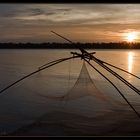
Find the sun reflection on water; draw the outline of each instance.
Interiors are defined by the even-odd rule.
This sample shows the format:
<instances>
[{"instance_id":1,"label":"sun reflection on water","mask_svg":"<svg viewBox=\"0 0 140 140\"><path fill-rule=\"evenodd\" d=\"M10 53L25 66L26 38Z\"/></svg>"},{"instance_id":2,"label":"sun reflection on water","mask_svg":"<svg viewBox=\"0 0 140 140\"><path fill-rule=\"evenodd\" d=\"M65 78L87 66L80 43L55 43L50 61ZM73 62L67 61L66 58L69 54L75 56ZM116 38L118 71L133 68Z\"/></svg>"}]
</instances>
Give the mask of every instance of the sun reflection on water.
<instances>
[{"instance_id":1,"label":"sun reflection on water","mask_svg":"<svg viewBox=\"0 0 140 140\"><path fill-rule=\"evenodd\" d=\"M133 52L129 52L128 55L128 70L131 74L132 73L133 65L133 57L134 53Z\"/></svg>"}]
</instances>

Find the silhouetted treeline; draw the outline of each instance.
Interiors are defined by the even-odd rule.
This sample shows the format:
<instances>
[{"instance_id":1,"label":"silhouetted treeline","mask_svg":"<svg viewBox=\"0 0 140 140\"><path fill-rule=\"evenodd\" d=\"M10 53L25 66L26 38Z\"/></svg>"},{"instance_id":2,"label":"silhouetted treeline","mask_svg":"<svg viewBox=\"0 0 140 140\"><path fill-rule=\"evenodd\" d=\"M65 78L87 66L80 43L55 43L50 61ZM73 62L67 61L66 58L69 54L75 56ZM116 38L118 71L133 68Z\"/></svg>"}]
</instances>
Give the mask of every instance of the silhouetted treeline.
<instances>
[{"instance_id":1,"label":"silhouetted treeline","mask_svg":"<svg viewBox=\"0 0 140 140\"><path fill-rule=\"evenodd\" d=\"M0 43L0 49L73 49L81 47L81 48L92 49L140 49L140 43L132 43L122 42L120 43L76 43L72 44L68 43Z\"/></svg>"}]
</instances>

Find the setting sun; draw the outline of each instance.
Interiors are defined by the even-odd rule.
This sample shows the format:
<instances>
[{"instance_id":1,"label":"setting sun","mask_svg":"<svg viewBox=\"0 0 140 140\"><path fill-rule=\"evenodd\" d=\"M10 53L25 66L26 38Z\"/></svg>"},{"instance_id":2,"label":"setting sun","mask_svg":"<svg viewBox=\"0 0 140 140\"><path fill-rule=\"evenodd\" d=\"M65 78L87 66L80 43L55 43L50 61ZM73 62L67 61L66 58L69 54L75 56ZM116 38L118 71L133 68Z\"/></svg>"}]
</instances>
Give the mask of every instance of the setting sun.
<instances>
[{"instance_id":1,"label":"setting sun","mask_svg":"<svg viewBox=\"0 0 140 140\"><path fill-rule=\"evenodd\" d=\"M138 37L137 38L137 33L135 32L131 32L127 34L126 37L127 42L135 42L136 41Z\"/></svg>"}]
</instances>

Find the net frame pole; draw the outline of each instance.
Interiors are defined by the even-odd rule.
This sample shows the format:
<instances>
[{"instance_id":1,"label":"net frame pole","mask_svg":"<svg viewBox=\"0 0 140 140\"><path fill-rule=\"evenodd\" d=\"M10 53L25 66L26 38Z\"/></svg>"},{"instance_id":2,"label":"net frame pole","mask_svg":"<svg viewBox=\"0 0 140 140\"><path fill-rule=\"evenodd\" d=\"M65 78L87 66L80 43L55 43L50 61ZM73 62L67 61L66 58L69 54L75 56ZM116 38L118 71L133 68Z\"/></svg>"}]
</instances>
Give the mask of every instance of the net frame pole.
<instances>
[{"instance_id":1,"label":"net frame pole","mask_svg":"<svg viewBox=\"0 0 140 140\"><path fill-rule=\"evenodd\" d=\"M0 94L1 94L5 91L12 87L23 80L30 77L31 76L35 74L48 68L62 62L75 58L78 58L80 56L73 56L71 57L60 59L50 62L46 64L45 65L44 67L40 66L42 67L38 69L39 70L34 71L31 73L17 80L11 84L7 86L1 90L0 89Z\"/></svg>"},{"instance_id":2,"label":"net frame pole","mask_svg":"<svg viewBox=\"0 0 140 140\"><path fill-rule=\"evenodd\" d=\"M100 60L95 57L94 56L83 49L82 48L82 51L80 47L78 47L82 53L81 58L82 59L83 59L87 62L92 66L85 58L88 58L89 60L91 59L93 60L98 64L105 69L114 76L120 80L126 85L129 87L138 94L140 95L140 91L130 83L127 81L122 77L118 74L109 68L105 65L104 66L103 61ZM120 91L109 79L100 73L103 77L111 83L120 94L123 98L133 110L137 115L140 119L140 115L139 114L131 104ZM62 38L70 42L70 43L74 43L73 42L66 38L52 31L50 31ZM94 66L92 67L97 70L99 72ZM79 56L80 56L78 53L76 54ZM122 70L125 72L127 71Z\"/></svg>"},{"instance_id":3,"label":"net frame pole","mask_svg":"<svg viewBox=\"0 0 140 140\"><path fill-rule=\"evenodd\" d=\"M97 59L97 58L92 55L91 54L92 58L91 59L105 69L114 76L121 81L130 88L134 91L139 95L140 95L140 90L138 89L126 80L121 76L111 69L110 68L103 64L102 60Z\"/></svg>"},{"instance_id":4,"label":"net frame pole","mask_svg":"<svg viewBox=\"0 0 140 140\"><path fill-rule=\"evenodd\" d=\"M97 69L88 61L84 58L85 61L94 69L102 76L116 89L121 96L127 103L129 106L140 119L140 114L137 112L133 106L127 99L123 94L114 83L110 80L103 74Z\"/></svg>"},{"instance_id":5,"label":"net frame pole","mask_svg":"<svg viewBox=\"0 0 140 140\"><path fill-rule=\"evenodd\" d=\"M122 71L129 74L138 79L140 79L140 77L139 77L136 75L125 70L119 67L113 65L107 62L103 61L101 62L103 63L110 66Z\"/></svg>"}]
</instances>

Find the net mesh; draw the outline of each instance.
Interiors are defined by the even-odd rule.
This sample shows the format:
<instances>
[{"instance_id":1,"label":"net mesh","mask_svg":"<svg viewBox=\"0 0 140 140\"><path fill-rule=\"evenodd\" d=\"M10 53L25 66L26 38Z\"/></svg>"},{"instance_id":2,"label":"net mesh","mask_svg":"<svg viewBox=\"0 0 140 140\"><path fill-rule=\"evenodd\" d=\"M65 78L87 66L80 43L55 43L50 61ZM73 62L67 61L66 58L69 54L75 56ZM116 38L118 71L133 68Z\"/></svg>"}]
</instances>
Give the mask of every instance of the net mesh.
<instances>
[{"instance_id":1,"label":"net mesh","mask_svg":"<svg viewBox=\"0 0 140 140\"><path fill-rule=\"evenodd\" d=\"M85 62L83 60L83 65L81 69L81 71L77 80L74 85L68 92L64 97L64 100L71 100L79 98L86 96L93 96L97 99L104 101L106 101L106 97L99 91L90 77L90 76L87 69Z\"/></svg>"},{"instance_id":2,"label":"net mesh","mask_svg":"<svg viewBox=\"0 0 140 140\"><path fill-rule=\"evenodd\" d=\"M86 97L91 97L93 102L97 106L99 105L104 108L106 106L110 107L111 108L115 106L116 107L117 105L117 107L123 103L119 101L121 100L116 100L114 95L114 99L113 96L109 96L109 94L104 93L106 92L101 92L97 87L95 84L94 79L91 79L91 78L88 71L84 60L83 63L83 64L79 75L75 83L72 87L67 93L62 96L58 96L44 95L39 95L48 99L62 101L66 101L66 102L74 100L79 99Z\"/></svg>"}]
</instances>

